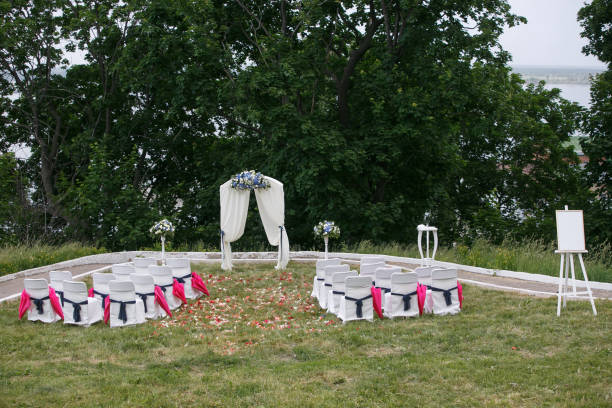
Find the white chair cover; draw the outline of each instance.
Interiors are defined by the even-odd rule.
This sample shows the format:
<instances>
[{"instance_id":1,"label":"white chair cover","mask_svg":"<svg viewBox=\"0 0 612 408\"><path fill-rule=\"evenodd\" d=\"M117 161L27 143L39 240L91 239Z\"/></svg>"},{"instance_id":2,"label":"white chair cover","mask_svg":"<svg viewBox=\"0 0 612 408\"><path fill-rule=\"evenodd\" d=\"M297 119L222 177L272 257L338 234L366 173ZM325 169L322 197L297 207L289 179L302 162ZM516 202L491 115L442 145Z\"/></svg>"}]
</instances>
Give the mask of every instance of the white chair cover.
<instances>
[{"instance_id":1,"label":"white chair cover","mask_svg":"<svg viewBox=\"0 0 612 408\"><path fill-rule=\"evenodd\" d=\"M345 278L353 276L358 276L357 271L352 270L347 272L337 272L333 274L332 279L332 285L330 294L328 298L328 311L333 314L338 315L339 313L341 300L345 293Z\"/></svg>"},{"instance_id":2,"label":"white chair cover","mask_svg":"<svg viewBox=\"0 0 612 408\"><path fill-rule=\"evenodd\" d=\"M385 262L384 257L382 256L362 256L360 260L360 265L363 265L375 263Z\"/></svg>"},{"instance_id":3,"label":"white chair cover","mask_svg":"<svg viewBox=\"0 0 612 408\"><path fill-rule=\"evenodd\" d=\"M408 273L396 272L391 275L391 291L384 295L384 315L389 318L400 317L415 317L419 315L418 298L417 291L418 278L417 274L413 272Z\"/></svg>"},{"instance_id":4,"label":"white chair cover","mask_svg":"<svg viewBox=\"0 0 612 408\"><path fill-rule=\"evenodd\" d=\"M24 279L24 288L30 297L31 298L32 304L28 312L28 320L33 321L41 321L45 323L53 323L61 319L55 312L52 307L49 298L49 286L46 279ZM34 299L42 299L42 313L39 313L37 308L34 304Z\"/></svg>"},{"instance_id":5,"label":"white chair cover","mask_svg":"<svg viewBox=\"0 0 612 408\"><path fill-rule=\"evenodd\" d=\"M166 258L166 266L171 267L173 275L179 282L184 284L185 297L188 299L195 299L203 295L200 291L194 290L191 283L191 273L192 273L191 269L190 260L187 258Z\"/></svg>"},{"instance_id":6,"label":"white chair cover","mask_svg":"<svg viewBox=\"0 0 612 408\"><path fill-rule=\"evenodd\" d=\"M93 289L94 297L100 301L102 310L104 307L104 302L109 293L109 282L116 279L115 275L111 273L93 273L92 277L93 279Z\"/></svg>"},{"instance_id":7,"label":"white chair cover","mask_svg":"<svg viewBox=\"0 0 612 408\"><path fill-rule=\"evenodd\" d=\"M334 273L341 272L346 272L350 270L349 265L345 264L341 265L330 265L324 267L324 280L322 285L319 290L319 304L322 309L328 309L328 300L332 285L332 277Z\"/></svg>"},{"instance_id":8,"label":"white chair cover","mask_svg":"<svg viewBox=\"0 0 612 408\"><path fill-rule=\"evenodd\" d=\"M366 276L370 277L373 284L375 283L375 279L376 271L377 269L386 267L386 264L383 262L378 262L376 263L368 264L364 264L360 265L360 276Z\"/></svg>"},{"instance_id":9,"label":"white chair cover","mask_svg":"<svg viewBox=\"0 0 612 408\"><path fill-rule=\"evenodd\" d=\"M134 266L135 270L135 273L148 273L148 266L153 265L157 265L157 261L155 258L149 257L145 257L147 258L134 258L132 262Z\"/></svg>"},{"instance_id":10,"label":"white chair cover","mask_svg":"<svg viewBox=\"0 0 612 408\"><path fill-rule=\"evenodd\" d=\"M325 277L324 269L326 266L337 265L341 265L341 260L338 258L334 258L330 259L320 259L316 261L316 273L314 277L313 284L313 290L311 294L311 297L319 298L319 292L320 288L323 284Z\"/></svg>"},{"instance_id":11,"label":"white chair cover","mask_svg":"<svg viewBox=\"0 0 612 408\"><path fill-rule=\"evenodd\" d=\"M279 246L278 259L276 269L284 269L289 261L289 241L284 225L284 192L282 183L270 177L266 177L270 184L270 188L266 190L254 190L262 222L270 245ZM220 200L221 212L220 216L221 234L222 270L232 270L232 260L231 243L237 240L243 235L248 209L250 190L236 190L231 187L231 180L227 180L220 188Z\"/></svg>"},{"instance_id":12,"label":"white chair cover","mask_svg":"<svg viewBox=\"0 0 612 408\"><path fill-rule=\"evenodd\" d=\"M460 305L457 286L457 269L437 269L432 271L431 294L433 301L433 313L437 315L456 314L460 312Z\"/></svg>"},{"instance_id":13,"label":"white chair cover","mask_svg":"<svg viewBox=\"0 0 612 408\"><path fill-rule=\"evenodd\" d=\"M127 263L118 264L112 265L112 273L115 277L116 280L130 281L130 275L135 272L135 267L132 265Z\"/></svg>"},{"instance_id":14,"label":"white chair cover","mask_svg":"<svg viewBox=\"0 0 612 408\"><path fill-rule=\"evenodd\" d=\"M421 285L430 286L431 284L431 272L435 269L440 269L437 267L433 267L429 266L431 267L418 267L413 271L417 274L418 280Z\"/></svg>"},{"instance_id":15,"label":"white chair cover","mask_svg":"<svg viewBox=\"0 0 612 408\"><path fill-rule=\"evenodd\" d=\"M92 297L88 297L87 288L85 282L63 281L64 297L64 303L62 309L64 316L64 324L72 324L87 327L101 320L103 316L103 312L98 299Z\"/></svg>"},{"instance_id":16,"label":"white chair cover","mask_svg":"<svg viewBox=\"0 0 612 408\"><path fill-rule=\"evenodd\" d=\"M60 299L62 306L65 304L63 300L64 296L63 291L63 281L65 280L72 281L72 273L69 271L49 271L49 280L50 278L49 284L55 291L57 295Z\"/></svg>"},{"instance_id":17,"label":"white chair cover","mask_svg":"<svg viewBox=\"0 0 612 408\"><path fill-rule=\"evenodd\" d=\"M389 292L391 289L391 275L394 273L401 273L402 269L399 267L383 267L381 268L377 268L375 272L375 287L380 288L382 294Z\"/></svg>"},{"instance_id":18,"label":"white chair cover","mask_svg":"<svg viewBox=\"0 0 612 408\"><path fill-rule=\"evenodd\" d=\"M153 276L149 274L135 273L130 276L135 288L135 295L143 301L144 312L147 319L156 319L164 316L158 315L155 300L154 291L155 285Z\"/></svg>"},{"instance_id":19,"label":"white chair cover","mask_svg":"<svg viewBox=\"0 0 612 408\"><path fill-rule=\"evenodd\" d=\"M347 277L345 280L345 296L341 299L338 317L345 323L348 321L365 319L371 321L373 320L373 304L371 292L371 280L369 276L359 276L357 277Z\"/></svg>"},{"instance_id":20,"label":"white chair cover","mask_svg":"<svg viewBox=\"0 0 612 408\"><path fill-rule=\"evenodd\" d=\"M136 297L135 292L135 287L133 281L122 281L116 280L109 283L110 312L109 317L111 328L144 323L145 319L144 306L142 300Z\"/></svg>"},{"instance_id":21,"label":"white chair cover","mask_svg":"<svg viewBox=\"0 0 612 408\"><path fill-rule=\"evenodd\" d=\"M154 280L156 286L160 286L161 287L170 310L174 310L182 305L182 300L173 295L173 280L172 269L167 266L150 265L148 269ZM160 306L156 304L156 312L162 317L166 315L165 311Z\"/></svg>"}]
</instances>

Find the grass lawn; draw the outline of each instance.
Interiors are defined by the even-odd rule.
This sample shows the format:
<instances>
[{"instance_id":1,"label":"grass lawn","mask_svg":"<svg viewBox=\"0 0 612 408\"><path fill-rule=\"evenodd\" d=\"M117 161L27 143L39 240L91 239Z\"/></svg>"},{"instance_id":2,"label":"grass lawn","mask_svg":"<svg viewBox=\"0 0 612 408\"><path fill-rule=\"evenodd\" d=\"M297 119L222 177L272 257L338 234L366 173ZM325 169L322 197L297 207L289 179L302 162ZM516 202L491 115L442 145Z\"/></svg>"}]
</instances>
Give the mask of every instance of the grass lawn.
<instances>
[{"instance_id":1,"label":"grass lawn","mask_svg":"<svg viewBox=\"0 0 612 408\"><path fill-rule=\"evenodd\" d=\"M285 273L275 271L271 265L239 265L230 273L222 272L217 265L200 265L195 268L206 278L211 297L192 302L175 313L174 317L129 328L111 329L99 323L87 329L56 324L49 325L17 320L17 302L0 304L0 406L219 406L305 407L428 406L518 406L612 406L612 302L597 301L599 316L593 317L588 302L570 302L560 318L555 318L556 299L544 300L464 285L464 311L457 316L354 322L343 325L334 316L326 315L310 298L314 265L291 263Z\"/></svg>"}]
</instances>

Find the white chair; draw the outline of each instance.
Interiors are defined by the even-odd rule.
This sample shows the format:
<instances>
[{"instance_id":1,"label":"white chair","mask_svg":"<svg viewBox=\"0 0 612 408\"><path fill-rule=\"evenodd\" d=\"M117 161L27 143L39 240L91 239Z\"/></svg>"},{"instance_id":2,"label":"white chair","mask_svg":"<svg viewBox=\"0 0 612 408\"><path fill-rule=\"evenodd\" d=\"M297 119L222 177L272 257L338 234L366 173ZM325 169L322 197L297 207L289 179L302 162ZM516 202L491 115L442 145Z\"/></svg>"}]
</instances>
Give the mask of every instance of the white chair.
<instances>
[{"instance_id":1,"label":"white chair","mask_svg":"<svg viewBox=\"0 0 612 408\"><path fill-rule=\"evenodd\" d=\"M153 265L157 265L157 261L155 258L147 257L145 258L134 258L132 261L133 266L134 264L135 269L135 273L148 273L148 266Z\"/></svg>"},{"instance_id":2,"label":"white chair","mask_svg":"<svg viewBox=\"0 0 612 408\"><path fill-rule=\"evenodd\" d=\"M60 299L62 307L64 306L64 301L63 284L63 280L72 281L72 273L69 271L49 271L49 285L53 288Z\"/></svg>"},{"instance_id":3,"label":"white chair","mask_svg":"<svg viewBox=\"0 0 612 408\"><path fill-rule=\"evenodd\" d=\"M358 276L356 277L347 277L345 280L345 296L341 299L338 317L345 323L348 321L365 319L371 321L373 320L373 304L371 290L371 280L369 276Z\"/></svg>"},{"instance_id":4,"label":"white chair","mask_svg":"<svg viewBox=\"0 0 612 408\"><path fill-rule=\"evenodd\" d=\"M122 281L117 280L109 282L110 314L109 312L110 328L145 323L145 316L143 300L136 298L134 282L130 281Z\"/></svg>"},{"instance_id":5,"label":"white chair","mask_svg":"<svg viewBox=\"0 0 612 408\"><path fill-rule=\"evenodd\" d=\"M155 286L153 275L147 274L136 273L131 275L131 278L135 288L135 293L143 302L145 318L150 319L155 319L163 316L158 315L155 300L154 290Z\"/></svg>"},{"instance_id":6,"label":"white chair","mask_svg":"<svg viewBox=\"0 0 612 408\"><path fill-rule=\"evenodd\" d=\"M173 282L172 268L165 266L149 265L148 270L154 280L156 286L160 287L164 293L164 296L168 304L169 310L174 310L181 306L182 300L173 295ZM165 316L166 314L160 306L156 304L156 310L160 316Z\"/></svg>"},{"instance_id":7,"label":"white chair","mask_svg":"<svg viewBox=\"0 0 612 408\"><path fill-rule=\"evenodd\" d=\"M62 308L64 315L64 323L78 325L87 327L101 320L103 316L102 309L100 306L100 300L88 296L86 283L65 280L63 283L64 295L64 303Z\"/></svg>"},{"instance_id":8,"label":"white chair","mask_svg":"<svg viewBox=\"0 0 612 408\"><path fill-rule=\"evenodd\" d=\"M320 286L319 291L319 304L322 309L328 309L328 300L332 285L332 277L334 273L341 272L346 272L350 270L350 265L344 264L342 265L329 265L324 267L324 280L323 285Z\"/></svg>"},{"instance_id":9,"label":"white chair","mask_svg":"<svg viewBox=\"0 0 612 408\"><path fill-rule=\"evenodd\" d=\"M123 264L118 264L112 265L112 273L115 277L116 280L131 281L130 275L136 272L136 270L134 266L130 264L126 263L121 263Z\"/></svg>"},{"instance_id":10,"label":"white chair","mask_svg":"<svg viewBox=\"0 0 612 408\"><path fill-rule=\"evenodd\" d=\"M381 294L384 298L384 294L391 291L391 277L393 273L401 273L402 269L399 267L385 267L381 268L377 268L375 272L375 287L381 289Z\"/></svg>"},{"instance_id":11,"label":"white chair","mask_svg":"<svg viewBox=\"0 0 612 408\"><path fill-rule=\"evenodd\" d=\"M345 278L352 276L358 276L357 271L349 271L347 272L337 272L332 275L332 282L331 291L328 298L328 311L333 314L338 315L340 307L340 303L342 298L345 294Z\"/></svg>"},{"instance_id":12,"label":"white chair","mask_svg":"<svg viewBox=\"0 0 612 408\"><path fill-rule=\"evenodd\" d=\"M93 279L93 297L100 300L102 309L104 309L105 299L109 293L109 282L116 279L112 273L93 273L92 277Z\"/></svg>"},{"instance_id":13,"label":"white chair","mask_svg":"<svg viewBox=\"0 0 612 408\"><path fill-rule=\"evenodd\" d=\"M424 285L428 287L431 285L431 272L435 269L440 269L436 267L419 267L414 270L414 271L417 275L419 284Z\"/></svg>"},{"instance_id":14,"label":"white chair","mask_svg":"<svg viewBox=\"0 0 612 408\"><path fill-rule=\"evenodd\" d=\"M314 277L313 284L313 290L311 294L311 297L319 298L319 289L323 286L325 278L324 269L327 266L336 265L340 265L341 261L339 258L333 258L331 259L320 259L316 261L316 273Z\"/></svg>"},{"instance_id":15,"label":"white chair","mask_svg":"<svg viewBox=\"0 0 612 408\"><path fill-rule=\"evenodd\" d=\"M186 299L195 299L204 295L200 291L193 289L191 279L192 274L190 262L189 258L166 258L166 265L172 269L173 277L177 279L178 282L184 284L184 289Z\"/></svg>"},{"instance_id":16,"label":"white chair","mask_svg":"<svg viewBox=\"0 0 612 408\"><path fill-rule=\"evenodd\" d=\"M61 319L54 310L49 299L49 287L46 279L24 279L24 288L30 297L31 305L30 309L28 311L28 320L35 321L41 321L45 323L53 323Z\"/></svg>"},{"instance_id":17,"label":"white chair","mask_svg":"<svg viewBox=\"0 0 612 408\"><path fill-rule=\"evenodd\" d=\"M375 279L376 271L377 269L386 267L386 264L383 262L376 262L378 263L366 264L360 265L360 272L359 276L367 276L371 278L371 283L375 285Z\"/></svg>"},{"instance_id":18,"label":"white chair","mask_svg":"<svg viewBox=\"0 0 612 408\"><path fill-rule=\"evenodd\" d=\"M431 286L433 305L433 313L437 315L456 314L460 312L460 305L458 293L457 278L457 269L437 269L432 271Z\"/></svg>"},{"instance_id":19,"label":"white chair","mask_svg":"<svg viewBox=\"0 0 612 408\"><path fill-rule=\"evenodd\" d=\"M396 272L391 275L390 285L391 291L385 294L383 299L384 307L384 315L389 318L400 317L414 317L419 315L418 298L417 291L418 277L416 273L412 272L408 273L400 272Z\"/></svg>"}]
</instances>

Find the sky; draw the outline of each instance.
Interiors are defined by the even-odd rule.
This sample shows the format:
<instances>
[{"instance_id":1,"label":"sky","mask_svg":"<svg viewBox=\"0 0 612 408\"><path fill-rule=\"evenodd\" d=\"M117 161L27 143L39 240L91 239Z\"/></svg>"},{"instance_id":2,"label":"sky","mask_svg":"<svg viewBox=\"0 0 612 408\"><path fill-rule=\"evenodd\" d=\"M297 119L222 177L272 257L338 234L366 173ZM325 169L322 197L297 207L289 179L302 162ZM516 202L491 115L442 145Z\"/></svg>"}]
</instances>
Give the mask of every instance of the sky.
<instances>
[{"instance_id":1,"label":"sky","mask_svg":"<svg viewBox=\"0 0 612 408\"><path fill-rule=\"evenodd\" d=\"M596 67L605 68L604 64L595 57L584 55L581 51L582 47L588 42L580 36L581 28L577 20L577 11L586 3L582 0L508 0L514 14L526 17L528 22L512 28L507 28L500 40L503 48L511 53L513 57L511 65L567 66L578 67Z\"/></svg>"}]
</instances>

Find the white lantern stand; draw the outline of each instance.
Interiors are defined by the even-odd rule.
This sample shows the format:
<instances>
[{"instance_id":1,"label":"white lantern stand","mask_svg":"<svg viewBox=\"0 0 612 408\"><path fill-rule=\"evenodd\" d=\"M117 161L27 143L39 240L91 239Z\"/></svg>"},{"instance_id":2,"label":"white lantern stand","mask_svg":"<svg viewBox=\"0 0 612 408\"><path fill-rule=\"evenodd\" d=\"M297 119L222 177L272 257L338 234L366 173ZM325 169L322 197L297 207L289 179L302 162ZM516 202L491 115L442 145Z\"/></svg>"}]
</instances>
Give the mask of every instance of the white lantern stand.
<instances>
[{"instance_id":1,"label":"white lantern stand","mask_svg":"<svg viewBox=\"0 0 612 408\"><path fill-rule=\"evenodd\" d=\"M161 235L161 247L162 245L161 254L161 263L162 265L166 265L165 258L165 236L163 235Z\"/></svg>"},{"instance_id":2,"label":"white lantern stand","mask_svg":"<svg viewBox=\"0 0 612 408\"><path fill-rule=\"evenodd\" d=\"M328 246L329 238L328 236L324 236L325 250L325 259L328 259Z\"/></svg>"},{"instance_id":3,"label":"white lantern stand","mask_svg":"<svg viewBox=\"0 0 612 408\"><path fill-rule=\"evenodd\" d=\"M434 260L438 245L437 228L432 226L426 225L417 225L418 235L418 245L419 251L421 258L421 266L431 266L433 260ZM429 237L430 231L433 235L434 243L433 252L430 258L430 252ZM426 232L426 256L424 256L422 245L422 238L423 232Z\"/></svg>"},{"instance_id":4,"label":"white lantern stand","mask_svg":"<svg viewBox=\"0 0 612 408\"><path fill-rule=\"evenodd\" d=\"M585 247L583 216L582 210L568 210L566 205L564 210L556 210L556 217L558 243L559 249L554 252L561 255L559 279L557 316L560 316L562 302L565 309L567 302L567 298L582 299L589 299L592 307L593 315L597 315L592 293L582 255L588 252ZM577 254L584 279L586 291L577 291L574 264L574 254ZM572 291L569 293L569 274L571 270L572 280Z\"/></svg>"}]
</instances>

